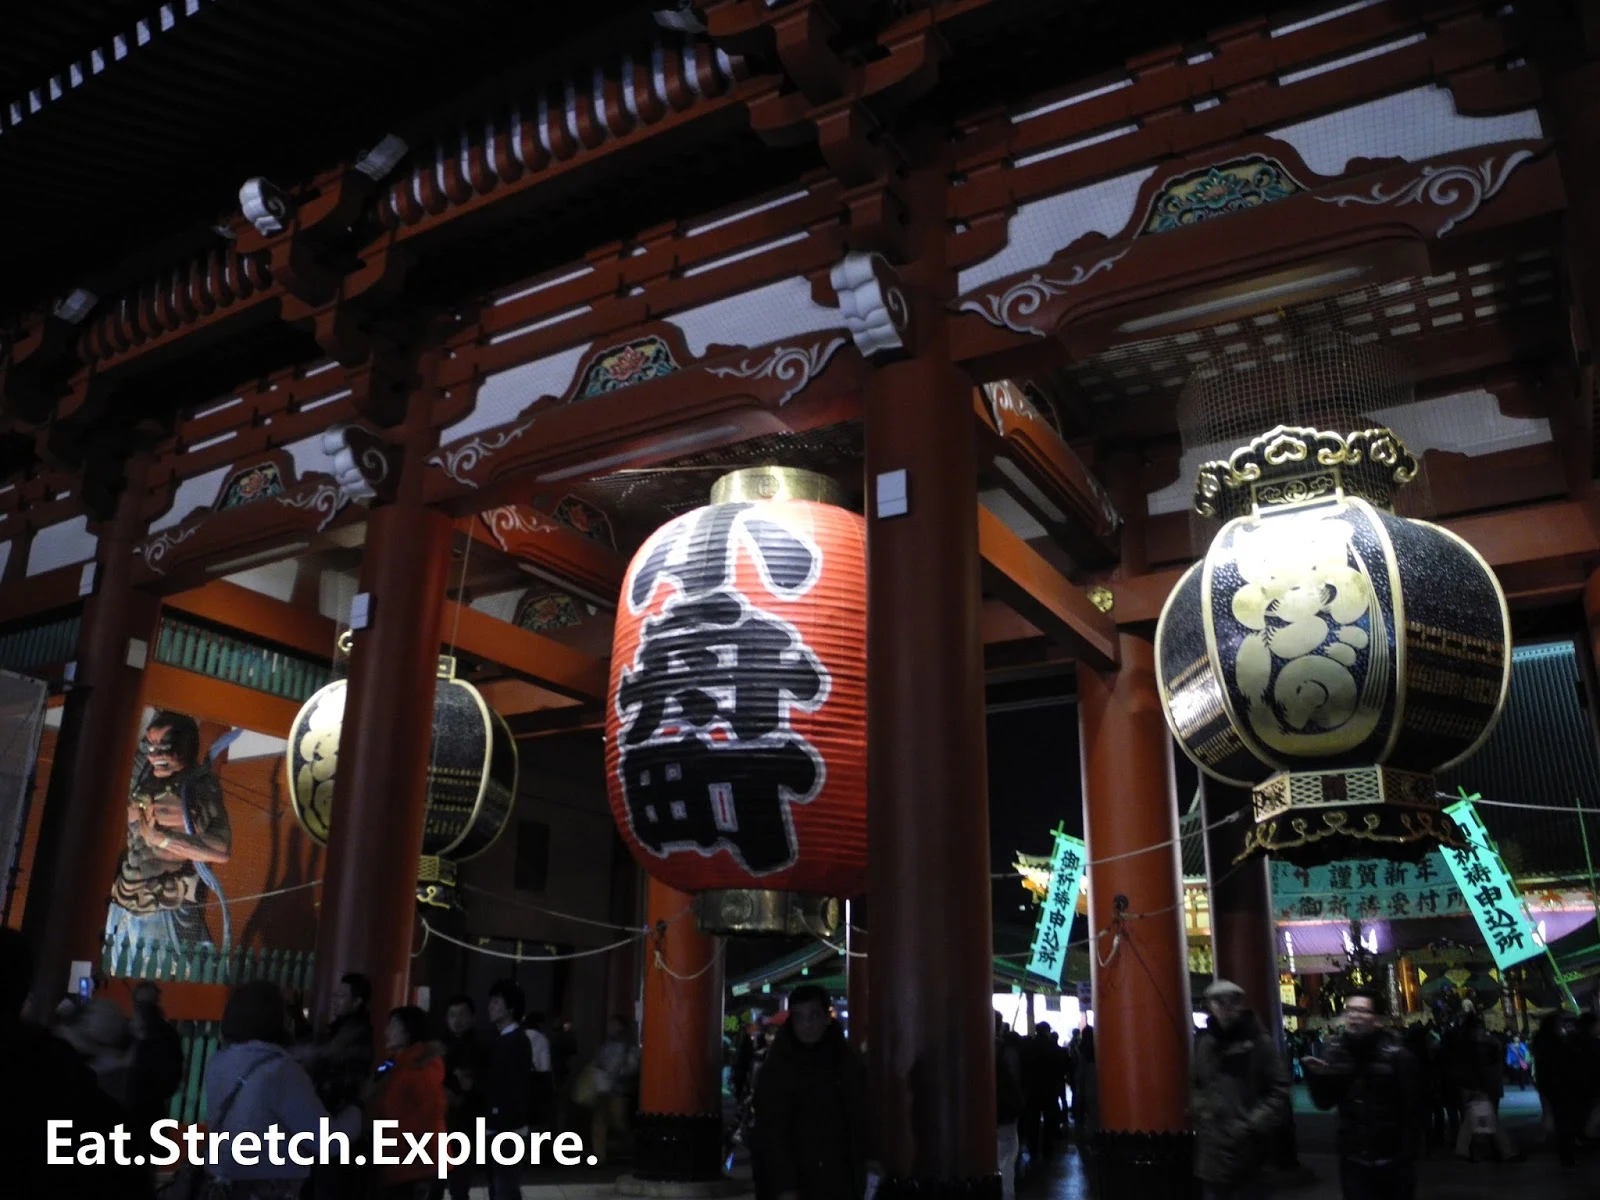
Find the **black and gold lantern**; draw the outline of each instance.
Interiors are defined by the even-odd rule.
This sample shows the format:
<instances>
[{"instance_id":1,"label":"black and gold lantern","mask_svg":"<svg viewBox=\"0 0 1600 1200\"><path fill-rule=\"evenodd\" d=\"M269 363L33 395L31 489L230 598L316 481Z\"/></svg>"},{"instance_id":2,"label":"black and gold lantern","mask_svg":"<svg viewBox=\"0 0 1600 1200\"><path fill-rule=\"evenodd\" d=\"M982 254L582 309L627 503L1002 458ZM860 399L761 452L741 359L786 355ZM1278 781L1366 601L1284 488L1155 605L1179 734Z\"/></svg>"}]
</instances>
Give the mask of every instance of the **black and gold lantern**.
<instances>
[{"instance_id":1,"label":"black and gold lantern","mask_svg":"<svg viewBox=\"0 0 1600 1200\"><path fill-rule=\"evenodd\" d=\"M452 906L457 864L483 852L499 837L514 807L518 774L518 749L509 728L471 683L456 678L454 658L441 655L435 699L422 858L418 867L418 902L437 907ZM287 749L287 778L293 809L302 827L317 843L326 845L336 789L338 750L347 691L346 680L338 679L316 692L302 708L293 725Z\"/></svg>"},{"instance_id":2,"label":"black and gold lantern","mask_svg":"<svg viewBox=\"0 0 1600 1200\"><path fill-rule=\"evenodd\" d=\"M1460 845L1460 833L1440 810L1433 773L1474 753L1498 721L1511 675L1510 623L1504 596L1490 568L1470 545L1448 530L1392 512L1394 490L1416 478L1419 463L1391 429L1374 426L1343 433L1281 424L1198 471L1195 512L1224 522L1202 559L1185 573L1165 604L1156 634L1157 666L1167 721L1183 751L1209 776L1253 790L1253 824L1237 857L1266 853L1306 867L1341 857L1415 858L1440 844Z\"/></svg>"}]
</instances>

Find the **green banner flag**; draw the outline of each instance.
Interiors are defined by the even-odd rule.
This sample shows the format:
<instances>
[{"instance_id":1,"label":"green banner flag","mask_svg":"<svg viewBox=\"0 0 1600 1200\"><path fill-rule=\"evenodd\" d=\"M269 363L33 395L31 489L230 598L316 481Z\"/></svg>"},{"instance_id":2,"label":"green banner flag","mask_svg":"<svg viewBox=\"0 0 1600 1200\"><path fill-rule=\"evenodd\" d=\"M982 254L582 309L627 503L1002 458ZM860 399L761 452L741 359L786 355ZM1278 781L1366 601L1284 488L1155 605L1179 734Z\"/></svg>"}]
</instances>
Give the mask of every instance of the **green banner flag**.
<instances>
[{"instance_id":1,"label":"green banner flag","mask_svg":"<svg viewBox=\"0 0 1600 1200\"><path fill-rule=\"evenodd\" d=\"M1498 967L1501 971L1545 952L1527 915L1520 897L1471 801L1479 797L1464 795L1462 800L1444 810L1461 829L1468 843L1464 848L1444 850L1444 857Z\"/></svg>"},{"instance_id":2,"label":"green banner flag","mask_svg":"<svg viewBox=\"0 0 1600 1200\"><path fill-rule=\"evenodd\" d=\"M1058 988L1065 967L1071 927L1087 866L1086 846L1082 840L1065 834L1060 824L1053 832L1055 845L1051 860L1050 884L1042 906L1026 972L1046 979Z\"/></svg>"}]
</instances>

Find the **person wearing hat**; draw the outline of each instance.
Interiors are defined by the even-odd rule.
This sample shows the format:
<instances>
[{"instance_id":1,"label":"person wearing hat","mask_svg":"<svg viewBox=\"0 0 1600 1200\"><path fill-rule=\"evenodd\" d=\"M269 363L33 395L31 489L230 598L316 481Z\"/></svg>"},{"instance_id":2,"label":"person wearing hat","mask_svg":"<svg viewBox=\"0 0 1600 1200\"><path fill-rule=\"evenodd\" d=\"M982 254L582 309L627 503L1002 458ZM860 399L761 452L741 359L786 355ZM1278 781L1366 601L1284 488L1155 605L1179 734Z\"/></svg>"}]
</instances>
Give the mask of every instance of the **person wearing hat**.
<instances>
[{"instance_id":1,"label":"person wearing hat","mask_svg":"<svg viewBox=\"0 0 1600 1200\"><path fill-rule=\"evenodd\" d=\"M1205 1200L1254 1200L1265 1195L1262 1169L1269 1157L1273 1140L1290 1118L1290 1078L1275 1041L1247 1007L1242 987L1219 978L1204 993L1211 1018L1195 1049L1190 1112L1197 1131L1196 1175L1202 1182Z\"/></svg>"}]
</instances>

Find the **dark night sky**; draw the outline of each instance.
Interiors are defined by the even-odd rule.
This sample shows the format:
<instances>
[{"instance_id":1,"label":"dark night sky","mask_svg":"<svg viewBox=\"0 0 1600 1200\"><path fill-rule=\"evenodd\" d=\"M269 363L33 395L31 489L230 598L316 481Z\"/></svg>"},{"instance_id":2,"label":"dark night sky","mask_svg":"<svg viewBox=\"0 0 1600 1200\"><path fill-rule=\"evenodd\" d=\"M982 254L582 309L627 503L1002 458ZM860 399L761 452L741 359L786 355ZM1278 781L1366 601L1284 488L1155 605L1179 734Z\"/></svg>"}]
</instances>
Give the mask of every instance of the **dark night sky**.
<instances>
[{"instance_id":1,"label":"dark night sky","mask_svg":"<svg viewBox=\"0 0 1600 1200\"><path fill-rule=\"evenodd\" d=\"M1070 699L1052 706L990 713L987 721L991 870L998 874L1012 871L1016 853L1050 854L1053 844L1049 833L1060 820L1070 835L1084 836L1077 706ZM1035 913L1017 879L998 879L992 892L997 954L1023 945L1031 938ZM1174 748L1179 813L1187 809L1197 784L1197 769Z\"/></svg>"}]
</instances>

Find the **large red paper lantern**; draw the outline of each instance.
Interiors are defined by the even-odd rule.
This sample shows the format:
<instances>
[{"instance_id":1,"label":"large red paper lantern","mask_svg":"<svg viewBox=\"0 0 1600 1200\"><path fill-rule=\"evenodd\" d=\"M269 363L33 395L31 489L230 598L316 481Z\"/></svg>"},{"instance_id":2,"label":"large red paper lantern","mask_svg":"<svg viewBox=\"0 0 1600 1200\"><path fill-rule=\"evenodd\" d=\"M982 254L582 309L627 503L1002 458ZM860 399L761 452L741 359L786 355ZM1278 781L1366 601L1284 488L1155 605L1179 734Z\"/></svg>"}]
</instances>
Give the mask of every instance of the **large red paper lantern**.
<instances>
[{"instance_id":1,"label":"large red paper lantern","mask_svg":"<svg viewBox=\"0 0 1600 1200\"><path fill-rule=\"evenodd\" d=\"M756 468L719 480L709 505L668 522L640 547L625 576L615 627L607 724L608 791L615 820L638 861L652 876L678 890L699 894L701 923L725 931L773 931L789 926L819 897L847 898L864 893L866 857L865 525L861 517L832 503L834 483L808 472Z\"/></svg>"}]
</instances>

